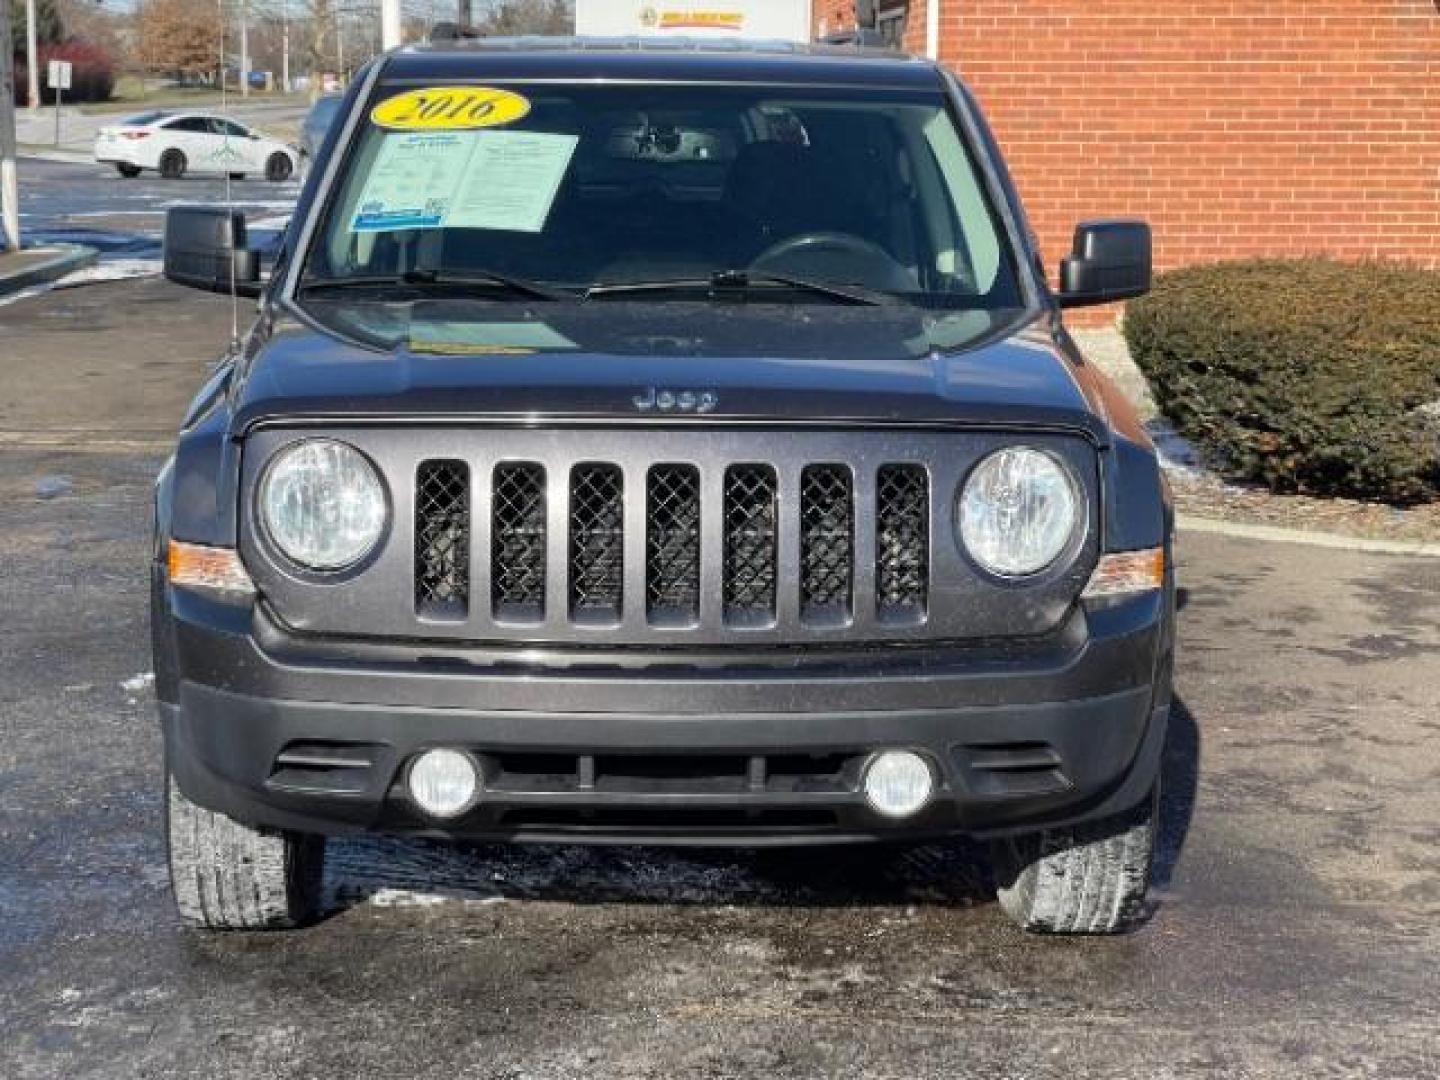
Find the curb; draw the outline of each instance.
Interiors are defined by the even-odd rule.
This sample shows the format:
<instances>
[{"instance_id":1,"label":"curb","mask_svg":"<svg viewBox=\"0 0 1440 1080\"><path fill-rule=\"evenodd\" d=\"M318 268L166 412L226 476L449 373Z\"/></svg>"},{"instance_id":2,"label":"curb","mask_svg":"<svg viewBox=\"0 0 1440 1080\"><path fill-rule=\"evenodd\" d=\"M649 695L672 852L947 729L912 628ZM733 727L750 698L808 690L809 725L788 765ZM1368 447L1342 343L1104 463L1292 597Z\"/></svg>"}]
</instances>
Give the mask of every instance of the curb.
<instances>
[{"instance_id":1,"label":"curb","mask_svg":"<svg viewBox=\"0 0 1440 1080\"><path fill-rule=\"evenodd\" d=\"M0 297L54 281L73 271L90 265L95 262L99 254L96 249L81 245L58 244L35 250L52 250L56 252L54 257L7 275L0 275Z\"/></svg>"},{"instance_id":2,"label":"curb","mask_svg":"<svg viewBox=\"0 0 1440 1080\"><path fill-rule=\"evenodd\" d=\"M95 164L92 154L84 151L69 151L61 149L22 146L17 150L17 158L57 163L74 164Z\"/></svg>"},{"instance_id":3,"label":"curb","mask_svg":"<svg viewBox=\"0 0 1440 1080\"><path fill-rule=\"evenodd\" d=\"M174 447L176 437L159 433L137 437L115 436L105 430L83 429L55 429L46 431L14 431L0 430L0 447L12 447L20 449L62 450L67 453L112 453L169 454Z\"/></svg>"},{"instance_id":4,"label":"curb","mask_svg":"<svg viewBox=\"0 0 1440 1080\"><path fill-rule=\"evenodd\" d=\"M1236 522L1179 514L1176 519L1177 531L1182 534L1187 532L1302 545L1363 553L1440 559L1440 541L1389 541L1324 532Z\"/></svg>"}]
</instances>

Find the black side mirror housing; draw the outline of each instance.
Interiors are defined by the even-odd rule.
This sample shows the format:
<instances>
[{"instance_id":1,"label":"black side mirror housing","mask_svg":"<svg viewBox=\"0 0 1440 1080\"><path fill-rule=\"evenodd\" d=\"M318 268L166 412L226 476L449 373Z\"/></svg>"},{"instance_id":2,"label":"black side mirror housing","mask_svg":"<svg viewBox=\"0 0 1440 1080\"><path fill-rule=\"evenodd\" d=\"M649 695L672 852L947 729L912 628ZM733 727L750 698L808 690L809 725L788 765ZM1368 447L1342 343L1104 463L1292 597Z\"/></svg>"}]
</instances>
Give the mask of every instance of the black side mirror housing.
<instances>
[{"instance_id":1,"label":"black side mirror housing","mask_svg":"<svg viewBox=\"0 0 1440 1080\"><path fill-rule=\"evenodd\" d=\"M163 252L164 272L167 279L181 285L211 292L249 297L260 297L263 288L260 278L260 252L249 249L245 214L227 209L193 206L172 208L167 212Z\"/></svg>"},{"instance_id":2,"label":"black side mirror housing","mask_svg":"<svg viewBox=\"0 0 1440 1080\"><path fill-rule=\"evenodd\" d=\"M1061 307L1068 308L1105 304L1141 296L1150 290L1152 279L1152 236L1148 223L1136 220L1115 219L1084 222L1076 227L1071 254L1061 261L1058 299Z\"/></svg>"}]
</instances>

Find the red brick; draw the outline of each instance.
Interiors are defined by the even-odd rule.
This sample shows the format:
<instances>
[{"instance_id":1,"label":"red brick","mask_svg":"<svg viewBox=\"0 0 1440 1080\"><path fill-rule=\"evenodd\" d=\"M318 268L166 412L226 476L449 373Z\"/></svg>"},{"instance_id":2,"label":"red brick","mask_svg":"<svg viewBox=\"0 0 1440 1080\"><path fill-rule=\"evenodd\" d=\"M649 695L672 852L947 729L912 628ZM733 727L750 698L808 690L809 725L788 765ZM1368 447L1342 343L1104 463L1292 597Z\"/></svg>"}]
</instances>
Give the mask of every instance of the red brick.
<instances>
[{"instance_id":1,"label":"red brick","mask_svg":"<svg viewBox=\"0 0 1440 1080\"><path fill-rule=\"evenodd\" d=\"M1065 249L1077 218L1118 212L1148 217L1155 227L1160 267L1249 256L1330 253L1349 258L1381 255L1433 266L1440 264L1440 11L1433 0L1200 0L1160 5L1151 0L929 0L941 3L941 59L964 76L986 108L1051 264ZM816 13L833 29L854 24L850 0L816 0ZM924 48L926 0L912 0L905 39L912 52Z\"/></svg>"}]
</instances>

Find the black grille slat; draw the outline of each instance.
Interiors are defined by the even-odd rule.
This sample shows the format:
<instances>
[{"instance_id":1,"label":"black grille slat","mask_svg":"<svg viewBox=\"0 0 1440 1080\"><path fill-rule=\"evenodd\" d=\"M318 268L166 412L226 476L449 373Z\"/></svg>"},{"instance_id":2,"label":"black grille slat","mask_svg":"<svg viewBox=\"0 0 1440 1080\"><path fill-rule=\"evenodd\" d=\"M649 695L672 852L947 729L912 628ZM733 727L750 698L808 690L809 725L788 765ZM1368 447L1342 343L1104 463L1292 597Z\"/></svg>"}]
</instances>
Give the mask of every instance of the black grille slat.
<instances>
[{"instance_id":1,"label":"black grille slat","mask_svg":"<svg viewBox=\"0 0 1440 1080\"><path fill-rule=\"evenodd\" d=\"M876 609L882 618L921 620L927 613L930 570L929 530L930 526L930 503L928 477L925 469L918 465L885 465L878 471L876 491Z\"/></svg>"},{"instance_id":2,"label":"black grille slat","mask_svg":"<svg viewBox=\"0 0 1440 1080\"><path fill-rule=\"evenodd\" d=\"M726 620L739 625L765 624L773 620L775 609L777 565L777 483L775 470L767 465L734 465L726 471L724 485L724 540L723 595Z\"/></svg>"},{"instance_id":3,"label":"black grille slat","mask_svg":"<svg viewBox=\"0 0 1440 1080\"><path fill-rule=\"evenodd\" d=\"M434 460L421 463L417 472L415 507L415 570L414 581L416 609L421 615L463 617L467 611L470 588L470 519L469 468L463 461Z\"/></svg>"},{"instance_id":4,"label":"black grille slat","mask_svg":"<svg viewBox=\"0 0 1440 1080\"><path fill-rule=\"evenodd\" d=\"M682 465L658 465L650 469L647 480L647 537L646 546L647 616L654 622L694 622L699 616L701 526L700 480L697 468Z\"/></svg>"},{"instance_id":5,"label":"black grille slat","mask_svg":"<svg viewBox=\"0 0 1440 1080\"><path fill-rule=\"evenodd\" d=\"M547 543L545 473L540 465L532 463L506 463L495 466L492 488L492 602L496 618L537 617L543 615L546 584L546 547Z\"/></svg>"},{"instance_id":6,"label":"black grille slat","mask_svg":"<svg viewBox=\"0 0 1440 1080\"><path fill-rule=\"evenodd\" d=\"M570 531L570 608L573 617L619 619L623 604L624 528L623 474L617 466L603 464L587 464L574 467L571 474L569 523Z\"/></svg>"},{"instance_id":7,"label":"black grille slat","mask_svg":"<svg viewBox=\"0 0 1440 1080\"><path fill-rule=\"evenodd\" d=\"M854 538L853 481L848 466L827 464L809 466L802 471L800 501L801 578L801 613L809 621L849 617L853 585Z\"/></svg>"}]
</instances>

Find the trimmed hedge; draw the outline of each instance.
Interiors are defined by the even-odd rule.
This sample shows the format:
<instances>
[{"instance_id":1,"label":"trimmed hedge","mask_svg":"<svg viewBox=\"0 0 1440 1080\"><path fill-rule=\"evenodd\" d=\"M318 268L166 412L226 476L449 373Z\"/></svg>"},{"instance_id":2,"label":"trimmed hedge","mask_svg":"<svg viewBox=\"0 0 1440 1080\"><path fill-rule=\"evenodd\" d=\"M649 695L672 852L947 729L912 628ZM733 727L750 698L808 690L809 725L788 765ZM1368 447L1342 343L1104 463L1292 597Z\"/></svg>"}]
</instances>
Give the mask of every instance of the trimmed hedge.
<instances>
[{"instance_id":1,"label":"trimmed hedge","mask_svg":"<svg viewBox=\"0 0 1440 1080\"><path fill-rule=\"evenodd\" d=\"M1323 259L1246 261L1183 269L1159 276L1153 293L1129 304L1124 328L1134 359L1150 381L1160 408L1225 477L1260 482L1277 491L1357 497L1404 504L1428 500L1440 493L1440 273L1380 262L1349 264Z\"/></svg>"}]
</instances>

